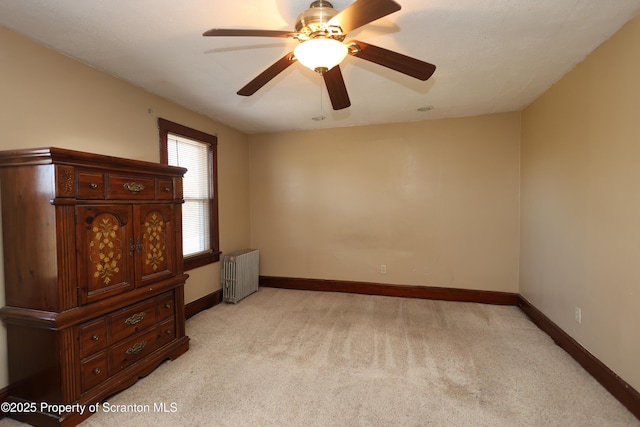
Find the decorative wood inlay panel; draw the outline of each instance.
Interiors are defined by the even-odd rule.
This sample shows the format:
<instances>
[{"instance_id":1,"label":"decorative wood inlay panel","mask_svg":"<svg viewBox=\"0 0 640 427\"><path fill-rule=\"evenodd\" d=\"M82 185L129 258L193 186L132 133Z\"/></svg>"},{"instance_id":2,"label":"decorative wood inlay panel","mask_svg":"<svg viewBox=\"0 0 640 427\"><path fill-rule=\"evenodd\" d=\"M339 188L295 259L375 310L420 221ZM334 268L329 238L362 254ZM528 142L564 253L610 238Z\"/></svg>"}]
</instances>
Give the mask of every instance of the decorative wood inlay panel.
<instances>
[{"instance_id":1,"label":"decorative wood inlay panel","mask_svg":"<svg viewBox=\"0 0 640 427\"><path fill-rule=\"evenodd\" d=\"M117 219L109 215L103 215L96 218L92 227L93 237L89 244L90 250L90 259L94 266L94 278L102 281L105 285L109 285L115 275L120 272L120 261L122 256L121 243L117 233L119 226Z\"/></svg>"},{"instance_id":2,"label":"decorative wood inlay panel","mask_svg":"<svg viewBox=\"0 0 640 427\"><path fill-rule=\"evenodd\" d=\"M147 247L145 251L147 255L145 260L145 264L150 267L155 272L159 270L163 270L166 268L160 268L164 266L166 246L165 245L166 239L164 221L162 215L154 211L148 214L144 222L145 231L144 238Z\"/></svg>"},{"instance_id":3,"label":"decorative wood inlay panel","mask_svg":"<svg viewBox=\"0 0 640 427\"><path fill-rule=\"evenodd\" d=\"M74 193L75 185L74 172L74 168L70 166L66 166L58 165L56 167L57 185L56 192L57 196L62 197L73 197L75 192Z\"/></svg>"}]
</instances>

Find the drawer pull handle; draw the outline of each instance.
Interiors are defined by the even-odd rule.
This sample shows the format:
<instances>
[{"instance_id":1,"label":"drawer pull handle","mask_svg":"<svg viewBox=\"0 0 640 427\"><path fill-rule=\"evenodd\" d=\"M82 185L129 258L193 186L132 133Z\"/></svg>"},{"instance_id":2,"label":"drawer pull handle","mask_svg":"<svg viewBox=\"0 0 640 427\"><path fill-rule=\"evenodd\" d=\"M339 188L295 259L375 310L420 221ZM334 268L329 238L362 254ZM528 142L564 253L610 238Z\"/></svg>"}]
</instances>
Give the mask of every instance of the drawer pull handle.
<instances>
[{"instance_id":1,"label":"drawer pull handle","mask_svg":"<svg viewBox=\"0 0 640 427\"><path fill-rule=\"evenodd\" d=\"M171 329L167 329L169 330L166 330L166 334L168 335L172 335L173 331Z\"/></svg>"},{"instance_id":2,"label":"drawer pull handle","mask_svg":"<svg viewBox=\"0 0 640 427\"><path fill-rule=\"evenodd\" d=\"M170 309L171 309L171 304L165 304L165 308Z\"/></svg>"},{"instance_id":3,"label":"drawer pull handle","mask_svg":"<svg viewBox=\"0 0 640 427\"><path fill-rule=\"evenodd\" d=\"M147 341L142 341L135 344L124 352L129 355L134 355L139 353L143 350L146 345Z\"/></svg>"},{"instance_id":4,"label":"drawer pull handle","mask_svg":"<svg viewBox=\"0 0 640 427\"><path fill-rule=\"evenodd\" d=\"M98 375L101 374L101 369L99 368L95 368L93 371L94 375Z\"/></svg>"},{"instance_id":5,"label":"drawer pull handle","mask_svg":"<svg viewBox=\"0 0 640 427\"><path fill-rule=\"evenodd\" d=\"M123 184L123 187L130 192L134 194L136 194L141 191L145 188L143 184L133 182L131 183L127 183Z\"/></svg>"},{"instance_id":6,"label":"drawer pull handle","mask_svg":"<svg viewBox=\"0 0 640 427\"><path fill-rule=\"evenodd\" d=\"M133 315L127 319L125 320L125 324L131 325L135 325L143 320L146 314L145 312L141 312Z\"/></svg>"},{"instance_id":7,"label":"drawer pull handle","mask_svg":"<svg viewBox=\"0 0 640 427\"><path fill-rule=\"evenodd\" d=\"M98 341L100 337L98 336L100 335L93 335L92 338L93 341Z\"/></svg>"},{"instance_id":8,"label":"drawer pull handle","mask_svg":"<svg viewBox=\"0 0 640 427\"><path fill-rule=\"evenodd\" d=\"M98 184L94 182L91 182L89 185L89 186L91 189L95 189L98 188Z\"/></svg>"},{"instance_id":9,"label":"drawer pull handle","mask_svg":"<svg viewBox=\"0 0 640 427\"><path fill-rule=\"evenodd\" d=\"M164 190L166 192L170 192L171 190L171 188L169 187L165 187Z\"/></svg>"}]
</instances>

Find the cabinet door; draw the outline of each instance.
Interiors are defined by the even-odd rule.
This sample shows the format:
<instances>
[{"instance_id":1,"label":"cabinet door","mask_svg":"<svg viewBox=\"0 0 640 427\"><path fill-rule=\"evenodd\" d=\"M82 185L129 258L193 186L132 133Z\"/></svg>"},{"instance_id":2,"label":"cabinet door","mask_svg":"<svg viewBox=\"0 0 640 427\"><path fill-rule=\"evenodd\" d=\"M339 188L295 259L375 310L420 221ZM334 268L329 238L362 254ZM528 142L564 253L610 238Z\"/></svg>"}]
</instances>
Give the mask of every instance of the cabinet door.
<instances>
[{"instance_id":1,"label":"cabinet door","mask_svg":"<svg viewBox=\"0 0 640 427\"><path fill-rule=\"evenodd\" d=\"M136 240L137 255L136 266L136 284L145 285L150 282L174 275L176 268L174 239L175 241L174 208L173 204L151 204L135 206L137 219Z\"/></svg>"},{"instance_id":2,"label":"cabinet door","mask_svg":"<svg viewBox=\"0 0 640 427\"><path fill-rule=\"evenodd\" d=\"M132 207L127 205L112 206L108 205L77 206L78 284L80 291L80 299L83 304L89 303L134 289L134 248L132 213Z\"/></svg>"}]
</instances>

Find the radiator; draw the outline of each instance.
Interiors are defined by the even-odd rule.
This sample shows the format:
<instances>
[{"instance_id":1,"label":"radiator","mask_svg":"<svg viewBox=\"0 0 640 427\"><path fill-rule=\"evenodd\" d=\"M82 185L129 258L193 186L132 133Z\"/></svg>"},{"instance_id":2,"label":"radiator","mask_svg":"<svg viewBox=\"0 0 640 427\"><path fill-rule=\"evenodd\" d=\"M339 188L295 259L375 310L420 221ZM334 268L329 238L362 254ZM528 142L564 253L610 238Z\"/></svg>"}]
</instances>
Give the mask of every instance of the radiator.
<instances>
[{"instance_id":1,"label":"radiator","mask_svg":"<svg viewBox=\"0 0 640 427\"><path fill-rule=\"evenodd\" d=\"M223 301L229 303L237 303L242 299L258 290L259 278L259 250L253 249L247 249L231 253L224 256L221 268L221 283L223 291Z\"/></svg>"}]
</instances>

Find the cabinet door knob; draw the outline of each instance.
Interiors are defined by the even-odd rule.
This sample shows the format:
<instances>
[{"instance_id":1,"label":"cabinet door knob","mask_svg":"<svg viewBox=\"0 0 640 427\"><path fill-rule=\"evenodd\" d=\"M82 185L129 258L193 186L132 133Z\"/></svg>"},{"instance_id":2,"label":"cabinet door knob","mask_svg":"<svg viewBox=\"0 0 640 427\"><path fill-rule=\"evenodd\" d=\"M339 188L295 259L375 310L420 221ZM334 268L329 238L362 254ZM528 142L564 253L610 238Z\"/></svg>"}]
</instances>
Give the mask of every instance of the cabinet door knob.
<instances>
[{"instance_id":1,"label":"cabinet door knob","mask_svg":"<svg viewBox=\"0 0 640 427\"><path fill-rule=\"evenodd\" d=\"M170 192L171 190L171 188L169 187L165 187L164 190L166 192Z\"/></svg>"},{"instance_id":2,"label":"cabinet door knob","mask_svg":"<svg viewBox=\"0 0 640 427\"><path fill-rule=\"evenodd\" d=\"M171 304L167 304L166 303L165 308L170 309L171 308Z\"/></svg>"},{"instance_id":3,"label":"cabinet door knob","mask_svg":"<svg viewBox=\"0 0 640 427\"><path fill-rule=\"evenodd\" d=\"M93 335L92 338L93 341L98 341L100 337L98 336L100 335Z\"/></svg>"},{"instance_id":4,"label":"cabinet door knob","mask_svg":"<svg viewBox=\"0 0 640 427\"><path fill-rule=\"evenodd\" d=\"M94 182L91 182L89 185L89 186L91 189L95 189L98 188L98 184Z\"/></svg>"},{"instance_id":5,"label":"cabinet door knob","mask_svg":"<svg viewBox=\"0 0 640 427\"><path fill-rule=\"evenodd\" d=\"M101 369L99 368L95 368L93 371L93 372L95 375L99 375L101 373Z\"/></svg>"},{"instance_id":6,"label":"cabinet door knob","mask_svg":"<svg viewBox=\"0 0 640 427\"><path fill-rule=\"evenodd\" d=\"M168 329L167 331L166 329L166 334L169 335L170 335L174 332L170 329Z\"/></svg>"}]
</instances>

